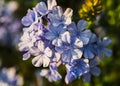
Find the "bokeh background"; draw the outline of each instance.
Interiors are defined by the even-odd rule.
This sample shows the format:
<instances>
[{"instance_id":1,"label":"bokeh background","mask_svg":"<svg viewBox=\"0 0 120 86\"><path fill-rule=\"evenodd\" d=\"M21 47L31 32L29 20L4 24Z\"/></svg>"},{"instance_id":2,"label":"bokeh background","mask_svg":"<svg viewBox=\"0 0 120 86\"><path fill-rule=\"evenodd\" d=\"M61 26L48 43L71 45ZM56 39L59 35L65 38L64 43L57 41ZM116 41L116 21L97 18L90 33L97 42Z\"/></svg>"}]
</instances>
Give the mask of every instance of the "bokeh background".
<instances>
[{"instance_id":1,"label":"bokeh background","mask_svg":"<svg viewBox=\"0 0 120 86\"><path fill-rule=\"evenodd\" d=\"M76 22L80 19L85 19L89 22L88 28L89 28L93 31L102 35L103 36L107 36L111 38L112 40L112 44L108 47L111 48L113 52L112 57L108 58L107 58L103 56L103 60L101 61L100 62L101 73L99 77L92 77L92 79L90 83L83 82L81 78L74 81L68 85L65 84L64 79L60 81L51 83L46 79L39 76L39 72L40 68L35 68L32 64L30 59L26 61L22 61L22 55L23 53L18 51L18 47L17 45L19 41L19 39L22 33L22 30L23 26L22 26L20 21L22 17L26 15L28 9L32 9L38 2L43 1L47 1L45 0L0 0L0 70L5 69L9 69L7 70L8 72L10 68L14 68L14 76L18 76L16 77L21 79L19 80L18 78L18 86L120 86L120 0L90 0L93 1L101 1L100 3L93 7L94 11L91 11L91 5L85 6L82 5L86 3L86 1L91 1L89 0L57 0L58 4L59 5L63 7L63 9L65 9L69 7L73 9L74 11L72 19ZM60 70L59 70L63 77L64 75L65 77L65 68L60 66ZM6 85L1 85L4 86Z\"/></svg>"}]
</instances>

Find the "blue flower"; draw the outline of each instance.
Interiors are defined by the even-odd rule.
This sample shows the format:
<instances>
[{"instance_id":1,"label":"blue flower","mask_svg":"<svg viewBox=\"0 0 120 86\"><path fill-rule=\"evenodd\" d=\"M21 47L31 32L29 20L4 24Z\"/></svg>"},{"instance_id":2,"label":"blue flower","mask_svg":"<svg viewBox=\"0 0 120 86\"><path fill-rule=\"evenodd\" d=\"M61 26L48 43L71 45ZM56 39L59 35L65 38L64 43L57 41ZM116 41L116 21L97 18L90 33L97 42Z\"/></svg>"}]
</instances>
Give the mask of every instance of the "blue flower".
<instances>
[{"instance_id":1,"label":"blue flower","mask_svg":"<svg viewBox=\"0 0 120 86\"><path fill-rule=\"evenodd\" d=\"M16 73L16 69L14 67L13 68L3 68L0 70L0 84L1 86L18 86L19 84L21 86L23 85L23 83L18 83L21 82L22 79L22 77L19 75L20 77L19 77L15 74ZM20 78L21 77L21 78Z\"/></svg>"},{"instance_id":2,"label":"blue flower","mask_svg":"<svg viewBox=\"0 0 120 86\"><path fill-rule=\"evenodd\" d=\"M17 19L15 19L17 18L13 15L16 9L13 10L9 4L4 2L4 0L0 0L0 45L2 45L3 47L3 45L11 48L12 47L17 45L19 41L20 36L21 32L20 34L21 31L20 31L22 27L21 24L21 22ZM16 1L12 1L15 2L16 4Z\"/></svg>"},{"instance_id":3,"label":"blue flower","mask_svg":"<svg viewBox=\"0 0 120 86\"><path fill-rule=\"evenodd\" d=\"M41 41L39 41L38 44L38 48L35 49L35 48L31 50L31 54L32 52L34 56L37 56L32 59L32 64L36 67L41 67L39 66L43 65L43 67L47 67L49 65L50 61L50 57L52 56L52 52L50 48L48 47L45 48L44 43Z\"/></svg>"},{"instance_id":4,"label":"blue flower","mask_svg":"<svg viewBox=\"0 0 120 86\"><path fill-rule=\"evenodd\" d=\"M53 42L51 43L56 46L61 46L62 44L62 42L61 35L66 31L63 27L63 25L61 25L57 27L54 27L51 23L49 26L49 32L45 33L45 38Z\"/></svg>"},{"instance_id":5,"label":"blue flower","mask_svg":"<svg viewBox=\"0 0 120 86\"><path fill-rule=\"evenodd\" d=\"M38 13L42 16L44 16L48 14L53 8L54 7L57 5L56 0L48 0L47 3L47 7L46 4L43 2L41 2L36 5L36 9Z\"/></svg>"},{"instance_id":6,"label":"blue flower","mask_svg":"<svg viewBox=\"0 0 120 86\"><path fill-rule=\"evenodd\" d=\"M72 61L74 59L81 58L82 54L82 51L79 49L77 49L79 48L75 46L75 41L71 39L73 38L70 37L70 33L66 31L63 35L62 33L62 39L63 43L62 46L59 47L55 47L56 51L60 53L61 55L61 59L63 63L68 63ZM81 46L80 44L79 46ZM77 44L77 43L76 42L76 44Z\"/></svg>"},{"instance_id":7,"label":"blue flower","mask_svg":"<svg viewBox=\"0 0 120 86\"><path fill-rule=\"evenodd\" d=\"M104 37L102 41L100 38L98 39L96 48L98 57L101 59L102 59L102 55L104 54L105 56L110 57L112 54L112 50L111 50L107 48L106 47L111 44L111 40L107 37Z\"/></svg>"},{"instance_id":8,"label":"blue flower","mask_svg":"<svg viewBox=\"0 0 120 86\"><path fill-rule=\"evenodd\" d=\"M73 37L77 38L82 41L84 45L88 44L91 34L91 31L89 30L85 30L86 25L87 27L87 22L84 20L80 20L77 25L77 27L74 22L69 25L68 28L68 29L71 33Z\"/></svg>"},{"instance_id":9,"label":"blue flower","mask_svg":"<svg viewBox=\"0 0 120 86\"><path fill-rule=\"evenodd\" d=\"M77 59L75 60L74 60L69 64L66 65L67 69L67 74L65 78L65 81L67 84L71 82L77 78L81 76L89 71L89 67L87 59Z\"/></svg>"},{"instance_id":10,"label":"blue flower","mask_svg":"<svg viewBox=\"0 0 120 86\"><path fill-rule=\"evenodd\" d=\"M1 70L0 71L0 83L1 81L4 82L8 82L8 79L5 69Z\"/></svg>"},{"instance_id":11,"label":"blue flower","mask_svg":"<svg viewBox=\"0 0 120 86\"><path fill-rule=\"evenodd\" d=\"M101 72L99 67L97 67L98 63L96 60L90 60L89 64L90 68L89 72L88 72L84 74L83 75L83 81L88 82L91 80L91 75L98 76L100 75L100 71Z\"/></svg>"},{"instance_id":12,"label":"blue flower","mask_svg":"<svg viewBox=\"0 0 120 86\"><path fill-rule=\"evenodd\" d=\"M91 36L88 44L83 46L84 57L86 58L93 59L96 54L96 50L95 46L96 46L95 42L97 42L97 36L94 34L91 35Z\"/></svg>"},{"instance_id":13,"label":"blue flower","mask_svg":"<svg viewBox=\"0 0 120 86\"><path fill-rule=\"evenodd\" d=\"M54 7L52 11L52 13L48 14L48 17L53 25L53 26L57 26L61 24L65 25L69 25L71 22L71 17L73 13L73 10L69 8L68 7L64 13L63 14L62 8L59 6L55 7Z\"/></svg>"},{"instance_id":14,"label":"blue flower","mask_svg":"<svg viewBox=\"0 0 120 86\"><path fill-rule=\"evenodd\" d=\"M25 26L29 26L34 22L36 21L36 16L37 18L36 11L34 10L30 10L29 8L27 15L22 18L22 20L21 20L23 25Z\"/></svg>"},{"instance_id":15,"label":"blue flower","mask_svg":"<svg viewBox=\"0 0 120 86\"><path fill-rule=\"evenodd\" d=\"M46 78L51 82L60 80L62 78L60 74L58 72L57 67L55 63L51 63L49 67L49 70L45 69L41 70L40 75L45 77Z\"/></svg>"}]
</instances>

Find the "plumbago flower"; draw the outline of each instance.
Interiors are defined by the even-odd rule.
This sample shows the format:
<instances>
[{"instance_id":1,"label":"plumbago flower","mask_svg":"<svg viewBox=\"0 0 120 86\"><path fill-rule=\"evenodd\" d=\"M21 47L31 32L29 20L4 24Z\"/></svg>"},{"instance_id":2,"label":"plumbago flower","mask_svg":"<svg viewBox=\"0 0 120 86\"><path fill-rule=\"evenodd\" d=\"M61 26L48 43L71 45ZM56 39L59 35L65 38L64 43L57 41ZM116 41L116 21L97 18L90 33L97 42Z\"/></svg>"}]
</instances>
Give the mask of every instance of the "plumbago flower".
<instances>
[{"instance_id":1,"label":"plumbago flower","mask_svg":"<svg viewBox=\"0 0 120 86\"><path fill-rule=\"evenodd\" d=\"M47 0L47 5L43 2L38 3L33 9L29 9L27 14L26 16L22 18L22 23L25 27L26 26L23 30L23 34L20 40L19 46L19 50L22 51L26 52L23 56L23 60L27 60L31 55L33 56L32 63L35 67L39 67L43 66L49 68L41 70L40 75L46 77L50 82L59 80L63 77L59 74L59 72L57 68L61 65L65 65L67 73L65 77L65 81L67 84L78 78L83 77L84 79L82 80L86 81L90 81L90 74L97 76L100 74L100 69L95 66L99 65L95 63L98 61L94 58L99 57L100 59L103 53L107 56L109 57L111 54L111 50L110 50L105 47L109 45L111 41L107 38L103 38L103 40L95 34L90 31L91 30L86 30L87 22L83 20L78 21L77 26L71 19L73 11L72 9L68 8L67 8L64 13L62 9L59 5L58 7L57 4L55 0ZM88 77L88 80L85 78Z\"/></svg>"},{"instance_id":2,"label":"plumbago flower","mask_svg":"<svg viewBox=\"0 0 120 86\"><path fill-rule=\"evenodd\" d=\"M74 22L72 23L68 26L68 30L73 34L70 35L74 35L72 36L78 39L83 42L83 46L84 45L88 44L91 34L91 31L89 30L85 30L86 25L87 27L87 22L84 20L80 20L77 25L77 27Z\"/></svg>"},{"instance_id":3,"label":"plumbago flower","mask_svg":"<svg viewBox=\"0 0 120 86\"><path fill-rule=\"evenodd\" d=\"M72 9L68 8L66 9L64 13L63 12L61 7L59 6L57 6L53 8L53 13L50 13L48 16L48 17L54 26L57 26L61 24L65 25L65 26L70 24L71 22L71 18L73 11Z\"/></svg>"},{"instance_id":4,"label":"plumbago flower","mask_svg":"<svg viewBox=\"0 0 120 86\"><path fill-rule=\"evenodd\" d=\"M89 68L88 59L76 59L74 60L69 64L66 65L67 69L67 76L66 74L65 80L67 84L79 77L81 76L89 71Z\"/></svg>"},{"instance_id":5,"label":"plumbago flower","mask_svg":"<svg viewBox=\"0 0 120 86\"><path fill-rule=\"evenodd\" d=\"M54 48L60 53L61 53L61 61L64 63L68 63L75 59L80 58L81 58L82 54L82 51L79 49L77 49L83 46L81 45L82 43L77 40L74 39L74 41L71 36L70 38L70 34L67 30L63 35L62 33L62 38L63 42L62 46Z\"/></svg>"},{"instance_id":6,"label":"plumbago flower","mask_svg":"<svg viewBox=\"0 0 120 86\"><path fill-rule=\"evenodd\" d=\"M13 14L18 7L18 3L15 1L11 1L7 3L5 3L5 0L0 0L0 45L5 46L11 47L15 46L15 48L18 43L18 41L20 37L20 32L21 24L19 20L15 18ZM15 7L14 8L13 10L11 6Z\"/></svg>"},{"instance_id":7,"label":"plumbago flower","mask_svg":"<svg viewBox=\"0 0 120 86\"><path fill-rule=\"evenodd\" d=\"M45 69L41 70L41 71L40 75L43 76L49 80L50 82L59 80L63 77L58 73L58 71L56 63L51 63L49 67L49 70Z\"/></svg>"},{"instance_id":8,"label":"plumbago flower","mask_svg":"<svg viewBox=\"0 0 120 86\"><path fill-rule=\"evenodd\" d=\"M101 60L102 58L103 53L105 56L110 57L112 54L112 50L111 50L107 48L106 47L112 43L110 42L112 42L110 38L106 37L104 37L102 41L100 38L98 38L97 43L96 49L97 51L97 55Z\"/></svg>"},{"instance_id":9,"label":"plumbago flower","mask_svg":"<svg viewBox=\"0 0 120 86\"><path fill-rule=\"evenodd\" d=\"M87 45L84 45L84 47L82 49L84 53L84 57L87 59L93 59L95 57L96 53L97 49L96 51L96 46L95 42L97 42L97 36L94 34L92 34L89 41Z\"/></svg>"},{"instance_id":10,"label":"plumbago flower","mask_svg":"<svg viewBox=\"0 0 120 86\"><path fill-rule=\"evenodd\" d=\"M3 86L22 86L23 84L23 77L20 75L16 74L16 69L13 67L9 68L4 68L0 69L0 85Z\"/></svg>"},{"instance_id":11,"label":"plumbago flower","mask_svg":"<svg viewBox=\"0 0 120 86\"><path fill-rule=\"evenodd\" d=\"M59 25L58 27L53 27L55 26L51 25L49 27L49 32L45 33L45 38L52 41L52 44L56 46L62 46L62 35L66 30L62 28L64 28L63 25Z\"/></svg>"},{"instance_id":12,"label":"plumbago flower","mask_svg":"<svg viewBox=\"0 0 120 86\"><path fill-rule=\"evenodd\" d=\"M89 65L90 67L89 72L88 72L84 74L83 75L83 81L88 82L90 81L91 77L91 75L98 76L100 75L100 71L101 72L99 67L97 67L98 63L95 59L91 59L93 60L90 60Z\"/></svg>"},{"instance_id":13,"label":"plumbago flower","mask_svg":"<svg viewBox=\"0 0 120 86\"><path fill-rule=\"evenodd\" d=\"M43 67L47 67L48 66L50 61L50 57L52 56L52 50L48 47L45 48L44 43L41 41L39 41L37 47L38 45L38 49L32 49L32 54L33 52L35 56L36 55L35 59L34 57L32 61L33 65L35 65L37 67L41 66L43 63Z\"/></svg>"}]
</instances>

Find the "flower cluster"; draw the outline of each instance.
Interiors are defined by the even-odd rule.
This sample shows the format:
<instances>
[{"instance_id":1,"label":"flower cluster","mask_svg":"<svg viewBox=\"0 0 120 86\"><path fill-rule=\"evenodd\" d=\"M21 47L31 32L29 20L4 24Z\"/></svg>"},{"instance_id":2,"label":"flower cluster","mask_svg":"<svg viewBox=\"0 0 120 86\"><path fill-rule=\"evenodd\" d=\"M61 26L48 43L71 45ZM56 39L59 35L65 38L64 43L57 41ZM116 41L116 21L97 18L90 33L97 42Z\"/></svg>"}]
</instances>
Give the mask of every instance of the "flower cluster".
<instances>
[{"instance_id":1,"label":"flower cluster","mask_svg":"<svg viewBox=\"0 0 120 86\"><path fill-rule=\"evenodd\" d=\"M4 0L0 0L0 46L2 44L6 46L6 45L10 47L13 46L17 45L18 44L18 40L20 37L20 32L21 24L19 20L15 18L13 14L14 12L17 8L17 2L13 1L8 2L10 3L5 3ZM14 8L15 9L12 9L12 5Z\"/></svg>"},{"instance_id":2,"label":"flower cluster","mask_svg":"<svg viewBox=\"0 0 120 86\"><path fill-rule=\"evenodd\" d=\"M4 68L0 69L0 85L3 86L22 86L23 84L23 77L21 75L17 74L16 75L16 71L15 67L11 67L9 68Z\"/></svg>"},{"instance_id":3,"label":"flower cluster","mask_svg":"<svg viewBox=\"0 0 120 86\"><path fill-rule=\"evenodd\" d=\"M100 74L100 69L97 67L98 63L96 59L98 57L101 61L102 59L102 53L106 56L110 57L112 52L110 49L106 48L111 42L111 41L108 37L102 38L93 33L89 30L85 29L87 25L87 21L83 20L78 21L77 26L74 21L73 23L71 19L73 12L72 8L67 8L64 12L60 6L57 6L57 4L55 0L47 0L47 5L43 2L38 3L33 9L29 9L27 14L22 19L22 24L26 27L24 28L23 29L23 34L18 45L19 46L19 50L22 51L26 52L23 56L23 60L27 60L31 55L33 56L32 63L35 67L39 67L41 66L50 68L48 70L46 69L41 70L40 76L41 75L47 77L50 82L60 80L62 77L59 73L57 68L61 65L65 65L67 73L65 77L65 81L67 84L80 77L83 77L84 82L85 81L90 81L90 78L91 74L97 76Z\"/></svg>"}]
</instances>

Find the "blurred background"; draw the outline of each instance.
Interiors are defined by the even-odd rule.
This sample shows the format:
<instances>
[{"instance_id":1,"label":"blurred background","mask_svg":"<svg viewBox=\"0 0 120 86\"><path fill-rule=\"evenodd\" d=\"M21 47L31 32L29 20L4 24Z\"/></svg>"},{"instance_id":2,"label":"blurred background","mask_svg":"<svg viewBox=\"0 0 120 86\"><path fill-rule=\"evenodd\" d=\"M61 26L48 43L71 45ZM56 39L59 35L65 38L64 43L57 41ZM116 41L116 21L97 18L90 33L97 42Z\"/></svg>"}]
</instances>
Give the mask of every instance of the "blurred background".
<instances>
[{"instance_id":1,"label":"blurred background","mask_svg":"<svg viewBox=\"0 0 120 86\"><path fill-rule=\"evenodd\" d=\"M22 61L22 53L18 51L18 47L17 45L19 41L19 39L22 33L22 29L23 27L21 24L21 18L26 15L28 9L32 9L37 3L41 1L46 1L47 0L0 0L0 86L120 86L120 45L119 47L120 41L120 0L57 0L58 4L59 5L63 7L63 9L65 9L69 7L73 9L74 11L73 15L72 20L76 22L80 19L84 19L88 21L88 27L86 27L90 29L97 34L101 34L103 37L106 36L110 37L112 40L112 44L108 47L113 50L113 54L111 58L107 58L103 56L103 61L100 62L101 73L99 77L94 77L93 75L91 82L87 83L82 81L82 79L78 79L74 81L68 85L65 84L64 79L64 78L60 81L51 83L46 79L39 76L39 72L40 68L35 68L32 64L30 59L26 61ZM60 67L60 72L63 77L65 76L65 69L64 67ZM6 84L9 83L9 85Z\"/></svg>"}]
</instances>

